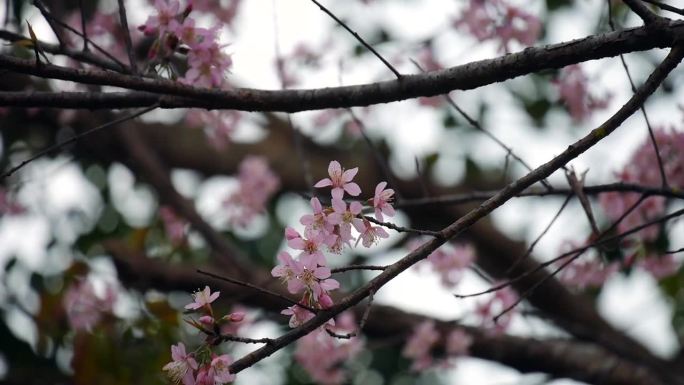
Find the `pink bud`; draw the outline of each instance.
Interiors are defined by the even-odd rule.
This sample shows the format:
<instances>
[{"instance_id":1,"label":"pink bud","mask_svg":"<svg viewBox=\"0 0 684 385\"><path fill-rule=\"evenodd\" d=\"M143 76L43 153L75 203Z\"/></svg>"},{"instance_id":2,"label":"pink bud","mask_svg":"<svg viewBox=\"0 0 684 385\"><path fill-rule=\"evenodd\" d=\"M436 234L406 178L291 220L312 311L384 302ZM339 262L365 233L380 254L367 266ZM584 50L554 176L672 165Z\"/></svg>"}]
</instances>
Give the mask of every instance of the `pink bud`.
<instances>
[{"instance_id":1,"label":"pink bud","mask_svg":"<svg viewBox=\"0 0 684 385\"><path fill-rule=\"evenodd\" d=\"M230 314L228 317L231 322L239 322L243 321L245 317L245 313L243 312L237 312Z\"/></svg>"},{"instance_id":2,"label":"pink bud","mask_svg":"<svg viewBox=\"0 0 684 385\"><path fill-rule=\"evenodd\" d=\"M199 322L205 325L206 326L213 326L214 322L214 321L213 317L206 315L199 318Z\"/></svg>"},{"instance_id":3,"label":"pink bud","mask_svg":"<svg viewBox=\"0 0 684 385\"><path fill-rule=\"evenodd\" d=\"M328 308L332 306L333 305L333 301L331 297L327 294L326 293L322 293L319 297L318 300L319 304L324 308Z\"/></svg>"}]
</instances>

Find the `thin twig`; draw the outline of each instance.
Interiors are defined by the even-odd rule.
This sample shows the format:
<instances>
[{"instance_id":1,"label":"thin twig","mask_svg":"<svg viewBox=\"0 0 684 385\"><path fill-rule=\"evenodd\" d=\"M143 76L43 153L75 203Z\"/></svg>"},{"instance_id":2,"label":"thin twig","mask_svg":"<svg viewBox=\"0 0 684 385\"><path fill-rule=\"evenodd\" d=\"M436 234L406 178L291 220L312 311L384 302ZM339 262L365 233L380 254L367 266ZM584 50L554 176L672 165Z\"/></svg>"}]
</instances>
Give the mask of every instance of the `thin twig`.
<instances>
[{"instance_id":1,"label":"thin twig","mask_svg":"<svg viewBox=\"0 0 684 385\"><path fill-rule=\"evenodd\" d=\"M54 17L45 7L41 0L34 0L34 5L39 8L39 9L45 18L52 21L56 24L85 39L97 50L125 70L123 72L130 72L130 69L123 63L106 50L91 40L84 34L76 29Z\"/></svg>"},{"instance_id":2,"label":"thin twig","mask_svg":"<svg viewBox=\"0 0 684 385\"><path fill-rule=\"evenodd\" d=\"M576 253L582 253L591 248L599 247L608 244L618 241L630 235L640 231L650 226L665 222L678 217L684 215L684 209L682 209L634 227L620 234L608 238L604 238L561 254L554 258L541 263L533 269L523 273L500 284L485 290L468 294L454 294L455 297L460 299L474 297L498 291L511 285L533 274L542 270L547 267Z\"/></svg>"},{"instance_id":3,"label":"thin twig","mask_svg":"<svg viewBox=\"0 0 684 385\"><path fill-rule=\"evenodd\" d=\"M369 44L354 31L338 18L330 11L316 0L310 0L315 4L325 13L352 35L365 47L370 51L389 69L394 73L397 79L401 80L403 76Z\"/></svg>"},{"instance_id":4,"label":"thin twig","mask_svg":"<svg viewBox=\"0 0 684 385\"><path fill-rule=\"evenodd\" d=\"M273 338L265 338L255 339L243 337L236 336L229 334L222 334L218 337L223 341L230 341L243 343L256 344L269 344L273 343Z\"/></svg>"},{"instance_id":5,"label":"thin twig","mask_svg":"<svg viewBox=\"0 0 684 385\"><path fill-rule=\"evenodd\" d=\"M506 151L506 156L504 170L507 168L509 155L529 171L532 171L532 167L521 158L514 153L513 149L508 146L496 136L484 128L478 121L473 118L466 112L458 106L448 93L443 95L448 104L458 112L471 126L484 134L492 140L503 149ZM425 71L419 63L413 59L409 59L421 72L425 73ZM544 178L541 182L548 190L552 190L551 185Z\"/></svg>"},{"instance_id":6,"label":"thin twig","mask_svg":"<svg viewBox=\"0 0 684 385\"><path fill-rule=\"evenodd\" d=\"M68 139L51 146L41 151L29 158L23 161L18 165L13 167L8 171L0 175L0 181L10 176L28 164L44 156L69 144L74 142L83 137L103 129L108 128L135 118L153 110L159 107L158 105L154 105L134 113L117 119L79 133Z\"/></svg>"},{"instance_id":7,"label":"thin twig","mask_svg":"<svg viewBox=\"0 0 684 385\"><path fill-rule=\"evenodd\" d=\"M325 329L328 334L333 337L340 339L350 339L359 335L363 329L366 323L369 316L371 308L374 298L375 291L371 291L368 296L368 301L358 327L356 331L345 334L338 334L329 329Z\"/></svg>"},{"instance_id":8,"label":"thin twig","mask_svg":"<svg viewBox=\"0 0 684 385\"><path fill-rule=\"evenodd\" d=\"M138 75L138 71L135 54L129 29L128 24L125 5L123 0L118 0L119 15L121 26L123 30L125 44L127 51L129 59L131 71L134 75Z\"/></svg>"},{"instance_id":9,"label":"thin twig","mask_svg":"<svg viewBox=\"0 0 684 385\"><path fill-rule=\"evenodd\" d=\"M674 254L682 252L684 252L684 248L680 248L680 249L668 251L665 252L665 254Z\"/></svg>"},{"instance_id":10,"label":"thin twig","mask_svg":"<svg viewBox=\"0 0 684 385\"><path fill-rule=\"evenodd\" d=\"M574 195L568 195L557 212L541 233L540 233L530 245L524 254L520 255L508 269L504 275L508 275L523 261L531 254L538 243L550 229L563 212L567 205L570 201Z\"/></svg>"},{"instance_id":11,"label":"thin twig","mask_svg":"<svg viewBox=\"0 0 684 385\"><path fill-rule=\"evenodd\" d=\"M438 231L425 230L415 229L398 226L392 223L379 221L372 217L368 216L362 216L363 219L367 220L372 223L400 232L412 233L416 234L432 236L432 237L439 238L443 235Z\"/></svg>"},{"instance_id":12,"label":"thin twig","mask_svg":"<svg viewBox=\"0 0 684 385\"><path fill-rule=\"evenodd\" d=\"M346 266L332 269L331 272L332 274L355 270L369 270L384 271L388 266L366 265L350 265Z\"/></svg>"},{"instance_id":13,"label":"thin twig","mask_svg":"<svg viewBox=\"0 0 684 385\"><path fill-rule=\"evenodd\" d=\"M384 157L380 153L366 133L367 130L365 125L356 115L351 108L347 109L347 110L355 124L359 127L360 133L369 150L373 155L375 160L389 185L394 189L396 201L401 201L403 197L394 178Z\"/></svg>"},{"instance_id":14,"label":"thin twig","mask_svg":"<svg viewBox=\"0 0 684 385\"><path fill-rule=\"evenodd\" d=\"M649 137L654 149L657 161L661 179L661 183L664 188L668 186L667 178L664 169L663 161L659 149L654 133L653 129L644 106L642 105L640 109L646 123L649 135ZM638 2L640 0L625 1L625 3L633 10L638 13L636 10L641 9L644 14L658 17L649 10L642 4ZM629 81L632 92L636 93L636 87L624 55L620 54L621 63ZM613 20L612 13L612 6L611 1L608 1L609 24L612 30L616 30ZM647 24L651 20L639 14Z\"/></svg>"},{"instance_id":15,"label":"thin twig","mask_svg":"<svg viewBox=\"0 0 684 385\"><path fill-rule=\"evenodd\" d=\"M229 277L219 275L215 274L199 269L195 270L200 274L208 276L212 278L228 282L237 285L250 288L260 292L280 299L292 305L298 306L315 313L319 312L320 309L315 309L311 307L277 293L260 287L253 284Z\"/></svg>"},{"instance_id":16,"label":"thin twig","mask_svg":"<svg viewBox=\"0 0 684 385\"><path fill-rule=\"evenodd\" d=\"M639 0L623 0L624 3L643 20L646 25L654 24L664 19L660 16L654 13Z\"/></svg>"},{"instance_id":17,"label":"thin twig","mask_svg":"<svg viewBox=\"0 0 684 385\"><path fill-rule=\"evenodd\" d=\"M65 47L66 45L61 32L58 27L56 20L50 13L47 9L44 3L40 0L34 0L33 3L39 10L47 22L57 39L60 46Z\"/></svg>"},{"instance_id":18,"label":"thin twig","mask_svg":"<svg viewBox=\"0 0 684 385\"><path fill-rule=\"evenodd\" d=\"M86 20L85 10L83 4L83 0L79 0L79 4L81 23L83 38L83 49L81 49L85 52L89 52L88 41L87 28L85 18Z\"/></svg>"}]
</instances>

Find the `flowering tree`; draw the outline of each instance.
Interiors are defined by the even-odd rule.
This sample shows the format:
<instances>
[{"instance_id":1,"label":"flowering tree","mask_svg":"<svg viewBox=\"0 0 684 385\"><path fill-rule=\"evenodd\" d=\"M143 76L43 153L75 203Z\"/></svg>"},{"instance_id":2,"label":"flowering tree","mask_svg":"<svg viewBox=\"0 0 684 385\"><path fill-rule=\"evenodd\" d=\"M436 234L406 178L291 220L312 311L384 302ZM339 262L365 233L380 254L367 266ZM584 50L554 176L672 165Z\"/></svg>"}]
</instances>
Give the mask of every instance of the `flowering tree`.
<instances>
[{"instance_id":1,"label":"flowering tree","mask_svg":"<svg viewBox=\"0 0 684 385\"><path fill-rule=\"evenodd\" d=\"M489 0L450 2L372 0L341 2L298 1L296 7L309 7L326 33L285 39L283 10L294 6L295 1L249 2L236 0L66 1L6 1L0 55L0 117L3 147L0 210L3 236L2 354L7 382L224 384L271 376L269 361L278 361L280 382L333 384L413 381L413 376L433 376L469 356L528 372L598 384L684 384L682 353L663 357L605 319L595 305L607 280L646 272L676 309L671 323L681 339L684 275L680 268L684 144L680 116L649 116L647 100L658 98L657 106L677 103L676 68L684 56L682 21L666 17L684 15L684 9L649 0L593 2ZM437 279L450 298L438 308L463 307L462 317L446 319L413 313L377 300L399 277L413 273ZM524 220L543 223L524 245L495 213L510 208L515 197L530 202ZM260 62L246 59L265 47L241 43L254 24L273 43L270 56ZM586 36L573 40L563 28L577 15L596 17ZM559 218L570 213L583 221L576 233L560 229ZM631 149L610 140L621 134L640 142ZM413 144L432 136L433 152L419 152ZM537 247L554 228L557 235L545 253ZM429 303L417 286L408 301ZM552 212L547 220L532 214L536 207ZM589 170L578 171L581 159L594 159ZM538 140L552 132L554 145ZM634 59L643 65L636 71L627 64ZM600 163L591 154L606 148Z\"/></svg>"}]
</instances>

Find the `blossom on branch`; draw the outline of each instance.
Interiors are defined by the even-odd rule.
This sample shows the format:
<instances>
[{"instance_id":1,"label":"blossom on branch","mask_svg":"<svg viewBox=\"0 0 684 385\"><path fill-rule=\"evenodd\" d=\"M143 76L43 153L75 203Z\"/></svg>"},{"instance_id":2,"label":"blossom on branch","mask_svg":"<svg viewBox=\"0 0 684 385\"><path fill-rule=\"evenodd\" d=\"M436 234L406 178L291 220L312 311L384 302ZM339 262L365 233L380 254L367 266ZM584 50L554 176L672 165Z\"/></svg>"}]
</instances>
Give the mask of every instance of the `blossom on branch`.
<instances>
[{"instance_id":1,"label":"blossom on branch","mask_svg":"<svg viewBox=\"0 0 684 385\"><path fill-rule=\"evenodd\" d=\"M338 199L342 199L345 191L352 196L358 196L361 192L360 186L352 181L358 171L358 167L352 169L346 170L342 168L339 162L335 161L331 161L328 168L329 178L323 179L316 183L314 187L319 188L331 186L332 190L331 193L333 198Z\"/></svg>"}]
</instances>

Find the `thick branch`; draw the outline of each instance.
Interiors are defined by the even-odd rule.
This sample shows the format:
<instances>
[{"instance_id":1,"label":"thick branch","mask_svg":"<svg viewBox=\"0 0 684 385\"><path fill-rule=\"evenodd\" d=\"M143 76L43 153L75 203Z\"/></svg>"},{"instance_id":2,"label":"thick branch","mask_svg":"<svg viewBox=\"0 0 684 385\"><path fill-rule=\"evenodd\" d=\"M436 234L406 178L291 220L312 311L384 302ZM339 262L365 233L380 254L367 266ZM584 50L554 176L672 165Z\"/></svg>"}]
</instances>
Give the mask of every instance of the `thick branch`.
<instances>
[{"instance_id":1,"label":"thick branch","mask_svg":"<svg viewBox=\"0 0 684 385\"><path fill-rule=\"evenodd\" d=\"M41 77L74 81L80 83L115 86L133 90L164 94L163 96L141 93L124 94L92 93L36 94L31 95L0 94L0 106L79 108L126 108L148 106L158 102L162 108L200 107L255 111L279 111L292 112L330 108L343 108L391 102L424 96L434 96L456 90L467 90L510 79L523 75L548 69L558 68L571 64L613 56L624 53L672 46L677 39L684 34L684 22L673 22L666 25L651 26L593 36L564 43L535 48L528 48L521 52L492 59L479 61L425 74L403 76L400 80L386 81L361 85L315 89L269 91L244 88L217 90L190 87L170 80L141 78L115 73L93 70L80 70L52 65L36 66L33 60L26 60L0 54L0 68Z\"/></svg>"}]
</instances>

